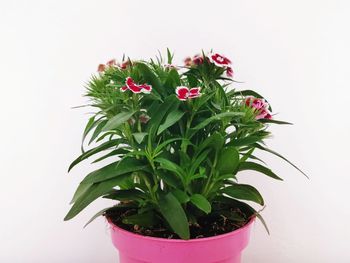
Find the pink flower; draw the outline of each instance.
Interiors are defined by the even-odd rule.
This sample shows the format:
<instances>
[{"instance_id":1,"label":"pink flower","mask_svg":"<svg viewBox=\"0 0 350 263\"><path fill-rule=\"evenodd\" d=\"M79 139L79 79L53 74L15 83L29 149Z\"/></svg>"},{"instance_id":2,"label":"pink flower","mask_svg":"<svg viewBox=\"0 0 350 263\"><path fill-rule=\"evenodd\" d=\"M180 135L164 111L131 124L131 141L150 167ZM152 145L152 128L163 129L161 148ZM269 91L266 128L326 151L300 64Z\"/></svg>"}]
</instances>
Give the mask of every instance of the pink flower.
<instances>
[{"instance_id":1,"label":"pink flower","mask_svg":"<svg viewBox=\"0 0 350 263\"><path fill-rule=\"evenodd\" d=\"M125 90L130 90L134 93L150 93L153 87L147 84L139 84L141 85L136 84L132 78L127 76L125 84L127 84L119 89L123 92L127 91Z\"/></svg>"},{"instance_id":2,"label":"pink flower","mask_svg":"<svg viewBox=\"0 0 350 263\"><path fill-rule=\"evenodd\" d=\"M180 86L176 88L176 90L177 98L182 101L186 101L188 99L196 98L200 96L201 96L200 89L200 87L190 88L184 86Z\"/></svg>"},{"instance_id":3,"label":"pink flower","mask_svg":"<svg viewBox=\"0 0 350 263\"><path fill-rule=\"evenodd\" d=\"M97 71L100 72L100 73L105 71L106 67L107 66L103 64L99 64L98 67Z\"/></svg>"},{"instance_id":4,"label":"pink flower","mask_svg":"<svg viewBox=\"0 0 350 263\"><path fill-rule=\"evenodd\" d=\"M226 74L227 76L232 78L234 73L232 67L227 67L226 70Z\"/></svg>"},{"instance_id":5,"label":"pink flower","mask_svg":"<svg viewBox=\"0 0 350 263\"><path fill-rule=\"evenodd\" d=\"M210 61L216 65L216 66L221 67L226 67L230 65L231 63L231 61L226 57L217 53L213 53L215 54L210 54L209 57Z\"/></svg>"},{"instance_id":6,"label":"pink flower","mask_svg":"<svg viewBox=\"0 0 350 263\"><path fill-rule=\"evenodd\" d=\"M256 109L255 110L257 114L255 118L258 120L259 119L270 119L272 118L271 114L268 109L269 106L267 102L263 99L250 96L245 99L245 105L254 109Z\"/></svg>"},{"instance_id":7,"label":"pink flower","mask_svg":"<svg viewBox=\"0 0 350 263\"><path fill-rule=\"evenodd\" d=\"M191 57L186 57L184 60L185 67L186 66L191 66L192 65L192 61Z\"/></svg>"},{"instance_id":8,"label":"pink flower","mask_svg":"<svg viewBox=\"0 0 350 263\"><path fill-rule=\"evenodd\" d=\"M130 61L125 61L123 62L118 66L122 69L126 69L130 64Z\"/></svg>"},{"instance_id":9,"label":"pink flower","mask_svg":"<svg viewBox=\"0 0 350 263\"><path fill-rule=\"evenodd\" d=\"M204 61L203 56L202 56L198 54L194 56L192 60L195 65L198 65L203 64Z\"/></svg>"},{"instance_id":10,"label":"pink flower","mask_svg":"<svg viewBox=\"0 0 350 263\"><path fill-rule=\"evenodd\" d=\"M189 57L185 58L184 62L185 66L190 67L194 65L198 65L203 64L204 60L203 56L198 54L193 57L194 58Z\"/></svg>"},{"instance_id":11,"label":"pink flower","mask_svg":"<svg viewBox=\"0 0 350 263\"><path fill-rule=\"evenodd\" d=\"M113 59L109 60L106 64L108 66L116 66L117 64L115 59Z\"/></svg>"}]
</instances>

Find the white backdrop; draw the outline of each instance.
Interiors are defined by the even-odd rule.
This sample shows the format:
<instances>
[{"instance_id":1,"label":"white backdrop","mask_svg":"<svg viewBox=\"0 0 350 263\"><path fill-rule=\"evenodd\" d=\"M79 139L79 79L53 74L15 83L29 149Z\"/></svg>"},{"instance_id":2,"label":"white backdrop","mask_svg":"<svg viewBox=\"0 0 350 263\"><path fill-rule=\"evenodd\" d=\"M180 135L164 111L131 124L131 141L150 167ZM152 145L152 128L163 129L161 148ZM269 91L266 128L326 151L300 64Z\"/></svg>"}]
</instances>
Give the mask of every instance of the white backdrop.
<instances>
[{"instance_id":1,"label":"white backdrop","mask_svg":"<svg viewBox=\"0 0 350 263\"><path fill-rule=\"evenodd\" d=\"M350 228L347 223L350 214L349 203L349 137L350 132L349 107L350 95L348 81L350 74L349 4L345 1L328 0L260 1L96 1L0 1L0 85L1 135L0 248L0 262L73 262L117 262L117 253L111 245L107 226L102 217L85 229L81 228L92 215L105 206L108 201L97 201L71 222L63 222L63 218L69 207L68 203L78 183L92 167L87 163L75 169L67 176L67 166L79 152L81 134L87 118L86 109L71 110L72 106L80 105L87 101L80 95L84 92L83 85L98 64L114 57L121 58L123 52L133 58L147 58L168 47L174 50L179 63L185 56L194 54L202 49L214 49L233 59L236 79L246 82L235 87L256 89L270 100L279 118L296 123L291 127L273 127L274 139L269 141L269 145L292 159L310 175L311 180L307 180L290 166L271 156L266 157L269 165L284 178L285 182L276 182L254 173L245 173L240 176L241 181L253 183L264 195L267 205L263 214L270 227L271 235L266 234L258 221L253 228L251 242L244 255L244 263L295 263L350 262L349 245Z\"/></svg>"}]
</instances>

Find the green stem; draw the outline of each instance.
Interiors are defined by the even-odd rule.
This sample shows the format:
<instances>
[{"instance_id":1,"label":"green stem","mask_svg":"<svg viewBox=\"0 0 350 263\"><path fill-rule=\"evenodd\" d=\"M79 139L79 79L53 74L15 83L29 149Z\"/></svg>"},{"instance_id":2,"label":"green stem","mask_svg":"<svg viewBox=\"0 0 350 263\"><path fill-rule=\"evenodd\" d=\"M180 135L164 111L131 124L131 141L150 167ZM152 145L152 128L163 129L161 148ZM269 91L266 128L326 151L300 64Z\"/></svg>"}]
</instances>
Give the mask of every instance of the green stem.
<instances>
[{"instance_id":1,"label":"green stem","mask_svg":"<svg viewBox=\"0 0 350 263\"><path fill-rule=\"evenodd\" d=\"M214 175L214 170L216 166L217 162L218 154L216 151L213 164L211 168L210 175L209 174L208 180L207 180L202 192L203 196L207 196L207 195L210 191L211 186L210 188L211 181Z\"/></svg>"}]
</instances>

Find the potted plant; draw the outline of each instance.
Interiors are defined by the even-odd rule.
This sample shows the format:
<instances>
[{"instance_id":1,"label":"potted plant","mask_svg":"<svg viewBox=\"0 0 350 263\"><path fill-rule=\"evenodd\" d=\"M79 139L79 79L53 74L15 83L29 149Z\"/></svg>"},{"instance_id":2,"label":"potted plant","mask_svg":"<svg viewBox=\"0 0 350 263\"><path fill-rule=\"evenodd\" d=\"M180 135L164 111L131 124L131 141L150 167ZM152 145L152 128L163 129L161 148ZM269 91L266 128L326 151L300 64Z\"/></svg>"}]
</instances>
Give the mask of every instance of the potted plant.
<instances>
[{"instance_id":1,"label":"potted plant","mask_svg":"<svg viewBox=\"0 0 350 263\"><path fill-rule=\"evenodd\" d=\"M173 55L168 49L166 64L162 57L148 61L133 61L128 59L119 65L114 59L98 67L98 74L94 75L88 83L86 96L90 99L89 105L97 110L89 120L83 134L82 154L70 165L69 170L82 161L98 154L93 163L103 161L108 164L88 174L79 185L72 200L72 206L64 220L70 220L97 198L101 197L118 201L114 206L104 209L95 215L88 223L100 215L105 215L111 227L112 241L119 251L121 263L142 262L162 263L167 262L211 262L240 262L241 252L248 244L250 226L257 216L266 226L260 214L246 200L263 207L264 199L257 189L250 185L238 183L239 171L253 170L277 180L282 180L255 155L257 151L269 152L288 162L300 171L296 166L276 152L266 147L264 140L271 134L268 130L269 124L290 124L272 118L271 107L263 97L254 91L232 89L229 85L234 82L230 59L217 53L201 54L185 60L185 65L180 67L173 64ZM93 148L84 151L83 144L89 134L89 143L96 143Z\"/></svg>"}]
</instances>

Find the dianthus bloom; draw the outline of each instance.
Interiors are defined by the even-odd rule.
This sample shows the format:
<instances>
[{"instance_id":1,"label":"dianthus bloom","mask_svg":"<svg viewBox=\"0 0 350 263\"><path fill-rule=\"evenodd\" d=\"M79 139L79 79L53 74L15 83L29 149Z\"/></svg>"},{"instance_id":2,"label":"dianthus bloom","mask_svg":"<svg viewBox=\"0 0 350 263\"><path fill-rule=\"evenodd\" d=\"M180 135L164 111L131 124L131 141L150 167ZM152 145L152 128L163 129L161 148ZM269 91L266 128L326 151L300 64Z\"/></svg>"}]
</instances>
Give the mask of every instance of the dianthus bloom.
<instances>
[{"instance_id":1,"label":"dianthus bloom","mask_svg":"<svg viewBox=\"0 0 350 263\"><path fill-rule=\"evenodd\" d=\"M124 92L127 90L129 90L133 92L134 93L150 93L152 89L152 86L147 84L136 84L132 78L131 77L127 77L125 83L126 85L120 88L121 91Z\"/></svg>"},{"instance_id":2,"label":"dianthus bloom","mask_svg":"<svg viewBox=\"0 0 350 263\"><path fill-rule=\"evenodd\" d=\"M257 113L256 117L257 121L259 119L270 119L272 118L271 114L268 109L269 106L267 102L263 99L250 96L245 99L245 105L254 109L255 109L256 113Z\"/></svg>"},{"instance_id":3,"label":"dianthus bloom","mask_svg":"<svg viewBox=\"0 0 350 263\"><path fill-rule=\"evenodd\" d=\"M226 57L217 53L212 53L214 54L210 54L209 57L210 61L216 65L216 66L221 67L229 67L227 66L231 65L231 61Z\"/></svg>"},{"instance_id":4,"label":"dianthus bloom","mask_svg":"<svg viewBox=\"0 0 350 263\"><path fill-rule=\"evenodd\" d=\"M176 88L176 89L177 98L180 100L185 101L188 99L196 98L200 96L201 96L200 89L200 87L190 88L184 86L180 86Z\"/></svg>"}]
</instances>

